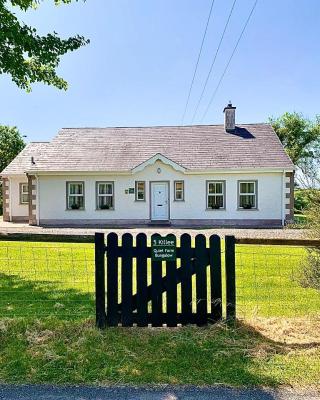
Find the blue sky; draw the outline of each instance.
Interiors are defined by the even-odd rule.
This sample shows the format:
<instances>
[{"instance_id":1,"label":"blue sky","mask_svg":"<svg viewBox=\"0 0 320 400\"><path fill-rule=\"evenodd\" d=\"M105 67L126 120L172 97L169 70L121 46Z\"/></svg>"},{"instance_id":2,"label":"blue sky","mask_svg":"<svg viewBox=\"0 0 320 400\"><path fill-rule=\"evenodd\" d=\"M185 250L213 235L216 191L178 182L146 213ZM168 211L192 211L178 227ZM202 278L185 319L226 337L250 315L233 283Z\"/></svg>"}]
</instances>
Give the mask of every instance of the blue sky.
<instances>
[{"instance_id":1,"label":"blue sky","mask_svg":"<svg viewBox=\"0 0 320 400\"><path fill-rule=\"evenodd\" d=\"M91 0L55 7L50 0L45 0L37 10L24 13L17 11L17 15L24 21L35 26L41 35L54 30L63 37L79 33L92 40L89 45L63 57L58 72L70 83L67 92L40 84L34 85L32 93L27 93L17 88L8 76L0 76L1 95L0 100L1 117L0 124L16 125L29 141L51 140L60 127L174 125L180 124L211 1L207 0ZM286 111L299 111L312 118L319 112L320 75L320 2L316 0L259 0L251 20L209 111L202 123L223 123L222 110L230 98L237 107L237 123L265 122L272 115L277 116ZM192 115L233 1L229 0L215 0L213 11L185 123L190 123ZM236 5L198 114L200 118L214 90L252 6L255 0L237 0Z\"/></svg>"}]
</instances>

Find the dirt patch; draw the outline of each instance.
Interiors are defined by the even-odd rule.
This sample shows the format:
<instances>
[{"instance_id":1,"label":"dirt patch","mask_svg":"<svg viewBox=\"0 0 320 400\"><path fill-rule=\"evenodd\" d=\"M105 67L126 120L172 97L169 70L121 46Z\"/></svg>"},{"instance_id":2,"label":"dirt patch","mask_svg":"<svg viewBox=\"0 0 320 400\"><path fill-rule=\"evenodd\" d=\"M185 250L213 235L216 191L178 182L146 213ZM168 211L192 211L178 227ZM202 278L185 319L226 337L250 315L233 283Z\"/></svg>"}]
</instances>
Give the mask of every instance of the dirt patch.
<instances>
[{"instance_id":1,"label":"dirt patch","mask_svg":"<svg viewBox=\"0 0 320 400\"><path fill-rule=\"evenodd\" d=\"M308 318L256 318L253 320L245 321L259 333L265 337L273 341L290 345L302 345L316 347L320 346L320 317Z\"/></svg>"}]
</instances>

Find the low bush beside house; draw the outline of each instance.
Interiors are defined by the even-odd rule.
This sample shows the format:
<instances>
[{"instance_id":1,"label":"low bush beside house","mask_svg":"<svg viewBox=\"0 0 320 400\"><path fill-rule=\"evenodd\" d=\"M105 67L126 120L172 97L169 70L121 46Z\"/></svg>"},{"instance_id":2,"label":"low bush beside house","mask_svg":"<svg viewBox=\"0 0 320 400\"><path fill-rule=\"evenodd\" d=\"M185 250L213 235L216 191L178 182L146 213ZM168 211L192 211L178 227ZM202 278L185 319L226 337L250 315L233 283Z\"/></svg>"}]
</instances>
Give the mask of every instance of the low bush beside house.
<instances>
[{"instance_id":1,"label":"low bush beside house","mask_svg":"<svg viewBox=\"0 0 320 400\"><path fill-rule=\"evenodd\" d=\"M309 209L310 207L310 190L306 189L295 189L294 194L294 207L296 214L300 214Z\"/></svg>"},{"instance_id":2,"label":"low bush beside house","mask_svg":"<svg viewBox=\"0 0 320 400\"><path fill-rule=\"evenodd\" d=\"M316 289L320 291L320 248L310 248L307 256L306 261L302 266L302 275L300 279L302 286ZM320 190L314 190L311 195L311 205L310 209L307 214L308 219L312 234L314 238L319 239L320 237Z\"/></svg>"}]
</instances>

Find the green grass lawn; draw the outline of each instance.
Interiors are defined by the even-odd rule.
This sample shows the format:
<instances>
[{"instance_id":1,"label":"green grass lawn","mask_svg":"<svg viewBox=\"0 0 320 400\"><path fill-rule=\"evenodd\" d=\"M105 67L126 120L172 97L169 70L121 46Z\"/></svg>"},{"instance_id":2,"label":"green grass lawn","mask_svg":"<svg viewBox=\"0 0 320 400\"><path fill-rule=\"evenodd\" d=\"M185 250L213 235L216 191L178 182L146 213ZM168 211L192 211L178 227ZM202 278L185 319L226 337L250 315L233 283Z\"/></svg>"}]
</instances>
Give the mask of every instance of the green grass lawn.
<instances>
[{"instance_id":1,"label":"green grass lawn","mask_svg":"<svg viewBox=\"0 0 320 400\"><path fill-rule=\"evenodd\" d=\"M83 317L89 318L93 316L94 310L94 246L89 244L38 243L18 242L0 242L0 316L42 316L50 314L68 318ZM313 315L319 313L320 305L320 293L314 289L300 287L299 278L299 273L306 254L306 249L296 247L239 245L236 252L237 298L238 317L247 317L258 316L267 317L272 316L287 317ZM193 301L194 309L196 301L194 292ZM179 284L178 291L178 296L181 289ZM212 305L208 304L209 310Z\"/></svg>"},{"instance_id":2,"label":"green grass lawn","mask_svg":"<svg viewBox=\"0 0 320 400\"><path fill-rule=\"evenodd\" d=\"M242 322L235 328L229 328L222 324L199 328L195 327L171 328L109 328L102 332L94 328L94 247L90 244L32 243L0 242L0 382L25 383L62 383L119 384L125 383L142 384L158 383L201 384L223 384L237 386L259 385L268 386L290 385L299 386L320 386L320 346L313 343L284 344L264 336ZM300 267L307 251L300 248L269 246L237 246L237 306L239 318L264 317L280 317L285 320L294 317L306 317L319 321L320 297L316 290L301 287L298 280Z\"/></svg>"}]
</instances>

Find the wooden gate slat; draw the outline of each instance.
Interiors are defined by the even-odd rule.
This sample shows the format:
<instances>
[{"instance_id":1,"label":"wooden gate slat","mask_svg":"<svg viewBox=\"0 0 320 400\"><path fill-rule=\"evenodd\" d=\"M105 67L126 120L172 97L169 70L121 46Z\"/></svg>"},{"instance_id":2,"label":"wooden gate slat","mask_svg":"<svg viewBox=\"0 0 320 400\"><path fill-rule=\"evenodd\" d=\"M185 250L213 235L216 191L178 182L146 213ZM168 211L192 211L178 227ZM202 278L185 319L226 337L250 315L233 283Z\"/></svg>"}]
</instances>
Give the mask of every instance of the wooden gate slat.
<instances>
[{"instance_id":1,"label":"wooden gate slat","mask_svg":"<svg viewBox=\"0 0 320 400\"><path fill-rule=\"evenodd\" d=\"M196 296L197 300L196 311L197 316L196 318L198 327L207 323L207 286L206 267L208 263L207 251L206 246L206 239L204 235L200 234L195 237L195 258L196 280Z\"/></svg>"},{"instance_id":2,"label":"wooden gate slat","mask_svg":"<svg viewBox=\"0 0 320 400\"><path fill-rule=\"evenodd\" d=\"M121 291L122 299L121 322L123 327L131 326L133 325L132 306L132 298L133 292L132 288L133 268L133 259L132 255L133 241L133 236L129 233L125 233L122 237L122 242L123 256L122 254L121 277L122 289Z\"/></svg>"},{"instance_id":3,"label":"wooden gate slat","mask_svg":"<svg viewBox=\"0 0 320 400\"><path fill-rule=\"evenodd\" d=\"M212 235L209 240L209 247L210 269L211 293L211 317L212 321L216 321L221 320L222 316L222 289L221 266L221 243L219 235Z\"/></svg>"},{"instance_id":4,"label":"wooden gate slat","mask_svg":"<svg viewBox=\"0 0 320 400\"><path fill-rule=\"evenodd\" d=\"M177 282L176 284L177 278L177 270L176 261L167 261L166 264L167 288L167 327L173 327L177 326Z\"/></svg>"},{"instance_id":5,"label":"wooden gate slat","mask_svg":"<svg viewBox=\"0 0 320 400\"><path fill-rule=\"evenodd\" d=\"M191 323L192 311L192 274L193 270L192 259L191 236L188 234L182 234L180 240L181 265L180 269L181 279L181 323L186 324Z\"/></svg>"},{"instance_id":6,"label":"wooden gate slat","mask_svg":"<svg viewBox=\"0 0 320 400\"><path fill-rule=\"evenodd\" d=\"M162 261L152 261L152 270L151 274L152 280L151 293L152 315L152 326L157 327L162 326L162 289L161 285L162 277Z\"/></svg>"},{"instance_id":7,"label":"wooden gate slat","mask_svg":"<svg viewBox=\"0 0 320 400\"><path fill-rule=\"evenodd\" d=\"M147 236L143 233L139 233L136 238L137 253L136 262L137 291L136 299L137 309L137 325L142 327L148 325L148 309L147 286Z\"/></svg>"},{"instance_id":8,"label":"wooden gate slat","mask_svg":"<svg viewBox=\"0 0 320 400\"><path fill-rule=\"evenodd\" d=\"M151 293L152 315L151 319L152 323L152 326L157 327L162 326L162 261L151 261ZM151 240L155 237L160 235L152 235Z\"/></svg>"},{"instance_id":9,"label":"wooden gate slat","mask_svg":"<svg viewBox=\"0 0 320 400\"><path fill-rule=\"evenodd\" d=\"M107 237L108 252L107 253L107 326L118 326L118 238L117 234L113 233L109 233Z\"/></svg>"}]
</instances>

